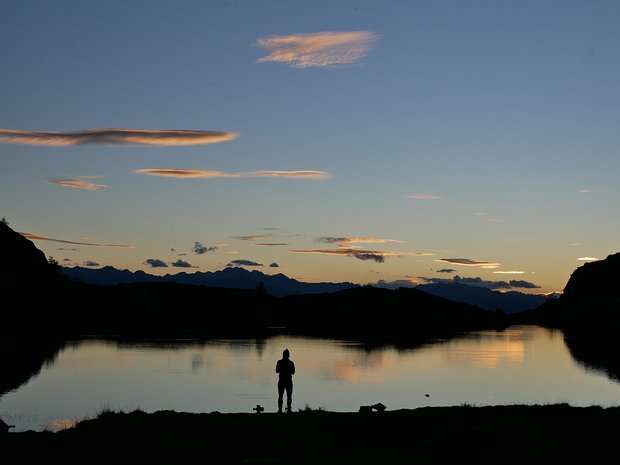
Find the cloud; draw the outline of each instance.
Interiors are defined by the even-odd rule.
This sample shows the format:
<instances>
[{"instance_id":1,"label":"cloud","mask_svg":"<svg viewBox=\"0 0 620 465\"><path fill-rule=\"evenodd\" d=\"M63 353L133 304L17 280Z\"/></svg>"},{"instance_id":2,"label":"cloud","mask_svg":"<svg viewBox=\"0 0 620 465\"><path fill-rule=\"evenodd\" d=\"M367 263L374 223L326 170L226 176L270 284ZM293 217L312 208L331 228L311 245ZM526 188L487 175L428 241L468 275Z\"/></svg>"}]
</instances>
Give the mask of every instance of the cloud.
<instances>
[{"instance_id":1,"label":"cloud","mask_svg":"<svg viewBox=\"0 0 620 465\"><path fill-rule=\"evenodd\" d=\"M262 264L248 260L241 259L237 259L230 262L226 265L227 267L240 266L247 266L260 267L264 265Z\"/></svg>"},{"instance_id":2,"label":"cloud","mask_svg":"<svg viewBox=\"0 0 620 465\"><path fill-rule=\"evenodd\" d=\"M524 272L522 271L493 271L493 274L524 274Z\"/></svg>"},{"instance_id":3,"label":"cloud","mask_svg":"<svg viewBox=\"0 0 620 465\"><path fill-rule=\"evenodd\" d=\"M187 268L191 268L192 266L191 264L186 261L179 259L176 261L171 263L171 266L176 267Z\"/></svg>"},{"instance_id":4,"label":"cloud","mask_svg":"<svg viewBox=\"0 0 620 465\"><path fill-rule=\"evenodd\" d=\"M375 251L364 250L349 248L343 248L339 249L307 249L289 250L289 252L296 253L319 254L339 255L351 257L366 261L367 260L373 260L378 263L383 263L386 257L395 256L415 255L416 256L433 255L426 253L415 253L397 252Z\"/></svg>"},{"instance_id":5,"label":"cloud","mask_svg":"<svg viewBox=\"0 0 620 465\"><path fill-rule=\"evenodd\" d=\"M93 261L89 261L89 260L83 263L84 266L91 267L95 267L99 266L99 263Z\"/></svg>"},{"instance_id":6,"label":"cloud","mask_svg":"<svg viewBox=\"0 0 620 465\"><path fill-rule=\"evenodd\" d=\"M203 245L199 242L195 242L194 247L193 245L192 252L193 252L199 255L201 255L207 252L213 251L217 249L217 247L216 246L212 246L208 247Z\"/></svg>"},{"instance_id":7,"label":"cloud","mask_svg":"<svg viewBox=\"0 0 620 465\"><path fill-rule=\"evenodd\" d=\"M92 129L74 132L55 132L0 129L0 142L15 144L54 146L69 146L85 144L133 145L179 146L200 145L227 141L237 138L238 134L234 132L182 130L141 130L106 128L104 129Z\"/></svg>"},{"instance_id":8,"label":"cloud","mask_svg":"<svg viewBox=\"0 0 620 465\"><path fill-rule=\"evenodd\" d=\"M369 237L364 238L362 237L331 237L320 237L317 241L321 242L333 244L351 244L374 243L402 243L405 242L401 240L389 239L385 239Z\"/></svg>"},{"instance_id":9,"label":"cloud","mask_svg":"<svg viewBox=\"0 0 620 465\"><path fill-rule=\"evenodd\" d=\"M582 188L584 189L579 189L579 191L577 192L584 193L590 193L591 191L591 189L587 188Z\"/></svg>"},{"instance_id":10,"label":"cloud","mask_svg":"<svg viewBox=\"0 0 620 465\"><path fill-rule=\"evenodd\" d=\"M76 188L79 189L92 191L108 187L107 185L91 183L83 180L88 178L80 176L76 179L69 179L47 178L46 183L58 185L64 187Z\"/></svg>"},{"instance_id":11,"label":"cloud","mask_svg":"<svg viewBox=\"0 0 620 465\"><path fill-rule=\"evenodd\" d=\"M256 243L253 245L258 246L286 246L290 244L286 243Z\"/></svg>"},{"instance_id":12,"label":"cloud","mask_svg":"<svg viewBox=\"0 0 620 465\"><path fill-rule=\"evenodd\" d=\"M510 280L509 283L513 288L530 288L528 289L535 288L539 288L542 286L539 286L533 283L527 281L521 280Z\"/></svg>"},{"instance_id":13,"label":"cloud","mask_svg":"<svg viewBox=\"0 0 620 465\"><path fill-rule=\"evenodd\" d=\"M156 259L150 258L145 260L144 264L146 264L152 267L153 268L164 267L168 267L168 265L163 261L159 259Z\"/></svg>"},{"instance_id":14,"label":"cloud","mask_svg":"<svg viewBox=\"0 0 620 465\"><path fill-rule=\"evenodd\" d=\"M380 36L372 31L363 30L361 31L337 32L328 31L315 33L296 34L284 36L274 36L258 38L256 44L264 48L270 54L259 59L256 63L279 62L287 64L293 68L301 69L311 67L323 68L355 63L370 51Z\"/></svg>"},{"instance_id":15,"label":"cloud","mask_svg":"<svg viewBox=\"0 0 620 465\"><path fill-rule=\"evenodd\" d=\"M501 264L494 262L478 261L469 259L457 258L445 258L439 259L434 261L441 262L450 263L450 264L466 266L478 267L486 269L492 269L501 266Z\"/></svg>"},{"instance_id":16,"label":"cloud","mask_svg":"<svg viewBox=\"0 0 620 465\"><path fill-rule=\"evenodd\" d=\"M397 289L403 287L414 287L418 285L419 281L415 278L411 278L409 279L403 279L391 281L380 280L374 285L377 287L393 289Z\"/></svg>"},{"instance_id":17,"label":"cloud","mask_svg":"<svg viewBox=\"0 0 620 465\"><path fill-rule=\"evenodd\" d=\"M443 198L443 197L435 195L429 194L411 194L404 197L411 199L426 200L439 200Z\"/></svg>"},{"instance_id":18,"label":"cloud","mask_svg":"<svg viewBox=\"0 0 620 465\"><path fill-rule=\"evenodd\" d=\"M596 261L600 259L593 257L586 257L588 256L584 257L577 258L578 261Z\"/></svg>"},{"instance_id":19,"label":"cloud","mask_svg":"<svg viewBox=\"0 0 620 465\"><path fill-rule=\"evenodd\" d=\"M540 288L540 286L530 282L520 280L500 281L496 281L484 280L479 277L473 277L469 278L456 275L452 279L420 277L420 279L427 283L438 284L459 284L495 290L500 289L523 288L533 289L536 288Z\"/></svg>"},{"instance_id":20,"label":"cloud","mask_svg":"<svg viewBox=\"0 0 620 465\"><path fill-rule=\"evenodd\" d=\"M247 241L252 241L257 240L264 239L268 236L260 235L250 235L248 236L232 236L232 238Z\"/></svg>"},{"instance_id":21,"label":"cloud","mask_svg":"<svg viewBox=\"0 0 620 465\"><path fill-rule=\"evenodd\" d=\"M443 268L436 271L438 273L452 273L456 272L456 270L451 268Z\"/></svg>"},{"instance_id":22,"label":"cloud","mask_svg":"<svg viewBox=\"0 0 620 465\"><path fill-rule=\"evenodd\" d=\"M280 267L279 266L278 263L274 262L270 264L269 267L276 268Z\"/></svg>"},{"instance_id":23,"label":"cloud","mask_svg":"<svg viewBox=\"0 0 620 465\"><path fill-rule=\"evenodd\" d=\"M324 171L314 170L265 170L249 172L227 172L207 170L178 169L174 168L145 168L133 170L133 173L162 177L168 177L180 179L204 179L227 178L248 178L267 177L293 179L324 180L333 177L330 173Z\"/></svg>"},{"instance_id":24,"label":"cloud","mask_svg":"<svg viewBox=\"0 0 620 465\"><path fill-rule=\"evenodd\" d=\"M52 238L33 233L25 232L18 233L30 240L44 240L62 243L77 245L99 247L127 248L133 248L133 246L118 244L102 244L81 242L77 242Z\"/></svg>"}]
</instances>

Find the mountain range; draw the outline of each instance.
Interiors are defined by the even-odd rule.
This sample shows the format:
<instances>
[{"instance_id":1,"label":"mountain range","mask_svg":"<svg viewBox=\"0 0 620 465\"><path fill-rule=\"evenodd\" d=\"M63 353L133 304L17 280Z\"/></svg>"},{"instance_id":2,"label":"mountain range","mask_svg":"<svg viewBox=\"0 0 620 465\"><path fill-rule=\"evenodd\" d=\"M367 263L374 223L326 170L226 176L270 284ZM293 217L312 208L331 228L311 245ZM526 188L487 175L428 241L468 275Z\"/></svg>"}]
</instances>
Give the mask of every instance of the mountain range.
<instances>
[{"instance_id":1,"label":"mountain range","mask_svg":"<svg viewBox=\"0 0 620 465\"><path fill-rule=\"evenodd\" d=\"M329 282L307 283L290 278L281 273L269 275L256 270L249 271L240 267L230 267L219 271L169 274L162 276L153 275L140 270L133 272L127 269L121 270L108 266L101 268L88 268L87 267L62 267L62 274L68 277L85 283L109 286L119 284L157 282L168 282L234 289L256 289L261 283L269 294L280 297L294 295L324 293L331 293L360 286L349 282L333 283ZM515 291L501 292L485 288L456 283L419 284L416 288L427 293L454 301L473 305L485 310L493 311L500 309L506 314L519 312L535 308L545 302L547 296L539 294L527 294Z\"/></svg>"},{"instance_id":2,"label":"mountain range","mask_svg":"<svg viewBox=\"0 0 620 465\"><path fill-rule=\"evenodd\" d=\"M327 282L311 283L306 283L288 277L281 273L269 275L256 270L250 271L240 267L228 267L219 271L169 274L162 276L151 275L140 270L133 272L126 269L120 270L110 266L96 269L80 267L63 267L61 273L69 278L81 281L85 283L108 286L120 284L156 282L162 282L195 285L202 285L212 287L239 289L256 289L262 284L267 292L274 296L280 296L301 294L330 293L358 286L350 282L332 283Z\"/></svg>"}]
</instances>

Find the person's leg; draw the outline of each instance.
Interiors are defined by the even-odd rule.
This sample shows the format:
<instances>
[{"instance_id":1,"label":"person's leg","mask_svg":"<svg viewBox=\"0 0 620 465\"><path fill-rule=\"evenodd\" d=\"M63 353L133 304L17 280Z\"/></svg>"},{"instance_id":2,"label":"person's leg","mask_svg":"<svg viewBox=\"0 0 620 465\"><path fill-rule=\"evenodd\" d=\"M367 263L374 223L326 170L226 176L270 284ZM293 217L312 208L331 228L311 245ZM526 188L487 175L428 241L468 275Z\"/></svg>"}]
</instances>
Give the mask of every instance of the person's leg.
<instances>
[{"instance_id":1,"label":"person's leg","mask_svg":"<svg viewBox=\"0 0 620 465\"><path fill-rule=\"evenodd\" d=\"M278 389L278 413L282 412L283 401L283 397L285 389L285 388L284 384L280 381L279 380L277 385Z\"/></svg>"},{"instance_id":2,"label":"person's leg","mask_svg":"<svg viewBox=\"0 0 620 465\"><path fill-rule=\"evenodd\" d=\"M292 403L292 399L293 385L292 380L291 382L287 384L286 388L287 400L287 411L291 411Z\"/></svg>"}]
</instances>

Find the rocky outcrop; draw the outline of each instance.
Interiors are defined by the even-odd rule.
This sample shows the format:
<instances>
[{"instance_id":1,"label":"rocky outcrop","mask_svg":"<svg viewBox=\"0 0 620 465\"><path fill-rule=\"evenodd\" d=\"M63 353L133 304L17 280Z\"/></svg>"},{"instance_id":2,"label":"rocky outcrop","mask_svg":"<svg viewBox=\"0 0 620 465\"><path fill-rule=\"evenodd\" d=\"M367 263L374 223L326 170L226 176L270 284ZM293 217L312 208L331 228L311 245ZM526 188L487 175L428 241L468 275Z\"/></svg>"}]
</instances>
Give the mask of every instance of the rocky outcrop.
<instances>
[{"instance_id":1,"label":"rocky outcrop","mask_svg":"<svg viewBox=\"0 0 620 465\"><path fill-rule=\"evenodd\" d=\"M599 302L620 302L620 295L617 286L620 280L620 252L608 256L606 259L587 263L575 270L571 276L560 298L570 304L586 303L591 304Z\"/></svg>"}]
</instances>

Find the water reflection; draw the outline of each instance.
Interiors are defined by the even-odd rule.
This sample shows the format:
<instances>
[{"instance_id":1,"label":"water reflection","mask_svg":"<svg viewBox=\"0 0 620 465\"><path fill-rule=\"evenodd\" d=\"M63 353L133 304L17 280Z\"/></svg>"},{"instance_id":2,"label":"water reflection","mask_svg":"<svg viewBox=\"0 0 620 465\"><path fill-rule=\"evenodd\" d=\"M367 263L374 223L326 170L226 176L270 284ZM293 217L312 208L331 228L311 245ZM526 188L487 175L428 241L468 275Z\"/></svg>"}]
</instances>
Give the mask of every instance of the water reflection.
<instances>
[{"instance_id":1,"label":"water reflection","mask_svg":"<svg viewBox=\"0 0 620 465\"><path fill-rule=\"evenodd\" d=\"M476 365L481 367L492 368L502 364L511 364L515 366L523 363L526 356L526 341L532 337L521 328L495 332L486 331L471 335L461 340L449 342L448 347L444 349L447 363L462 365Z\"/></svg>"},{"instance_id":2,"label":"water reflection","mask_svg":"<svg viewBox=\"0 0 620 465\"><path fill-rule=\"evenodd\" d=\"M471 404L475 405L566 402L575 405L616 405L620 400L620 386L602 374L586 370L574 361L567 350L561 333L535 327L512 327L503 331L486 331L466 334L459 338L412 348L387 346L370 347L355 341L340 341L280 335L266 339L142 341L87 340L68 344L36 378L0 399L0 416L18 430L63 428L79 418L96 416L102 409L109 408L129 411L139 408L146 411L169 410L196 412L251 412L258 402L266 408L266 412L275 411L277 398L275 363L281 356L283 348L288 347L296 364L294 410L307 406L335 411L357 411L360 406L384 403L390 410L426 406Z\"/></svg>"}]
</instances>

